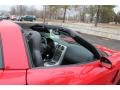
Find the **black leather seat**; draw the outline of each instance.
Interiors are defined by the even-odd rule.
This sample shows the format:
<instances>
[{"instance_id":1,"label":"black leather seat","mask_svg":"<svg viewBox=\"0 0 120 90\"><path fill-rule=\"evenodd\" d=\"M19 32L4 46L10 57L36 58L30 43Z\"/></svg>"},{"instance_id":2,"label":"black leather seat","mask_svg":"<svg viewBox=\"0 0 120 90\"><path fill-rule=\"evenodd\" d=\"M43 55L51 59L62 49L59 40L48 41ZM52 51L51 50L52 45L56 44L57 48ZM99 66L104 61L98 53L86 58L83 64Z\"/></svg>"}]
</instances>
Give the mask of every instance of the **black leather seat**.
<instances>
[{"instance_id":1,"label":"black leather seat","mask_svg":"<svg viewBox=\"0 0 120 90\"><path fill-rule=\"evenodd\" d=\"M42 57L40 50L41 40L41 36L39 32L35 31L29 31L29 43L28 41L30 49L32 56L34 65L36 66L34 67L38 67L43 66L43 62Z\"/></svg>"}]
</instances>

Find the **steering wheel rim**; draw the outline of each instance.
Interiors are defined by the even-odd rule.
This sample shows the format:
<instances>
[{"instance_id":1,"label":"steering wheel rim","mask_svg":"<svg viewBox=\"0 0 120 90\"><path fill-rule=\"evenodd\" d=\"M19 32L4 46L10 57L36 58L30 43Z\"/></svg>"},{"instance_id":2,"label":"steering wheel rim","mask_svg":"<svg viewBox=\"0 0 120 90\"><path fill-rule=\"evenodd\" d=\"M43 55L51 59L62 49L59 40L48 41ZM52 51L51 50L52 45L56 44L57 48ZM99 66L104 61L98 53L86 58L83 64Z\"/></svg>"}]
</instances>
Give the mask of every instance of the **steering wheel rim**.
<instances>
[{"instance_id":1,"label":"steering wheel rim","mask_svg":"<svg viewBox=\"0 0 120 90\"><path fill-rule=\"evenodd\" d=\"M41 37L41 43L44 43L45 45L46 48L47 46L47 39L45 37Z\"/></svg>"}]
</instances>

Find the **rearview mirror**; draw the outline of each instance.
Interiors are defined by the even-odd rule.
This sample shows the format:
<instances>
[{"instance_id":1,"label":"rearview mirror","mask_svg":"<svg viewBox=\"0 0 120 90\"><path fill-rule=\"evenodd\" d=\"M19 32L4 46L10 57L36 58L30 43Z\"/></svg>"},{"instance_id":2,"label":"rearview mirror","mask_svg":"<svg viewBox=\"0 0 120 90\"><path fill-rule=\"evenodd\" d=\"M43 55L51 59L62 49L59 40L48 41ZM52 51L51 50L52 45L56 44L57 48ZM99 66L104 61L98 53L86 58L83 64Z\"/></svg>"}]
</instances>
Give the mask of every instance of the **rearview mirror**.
<instances>
[{"instance_id":1,"label":"rearview mirror","mask_svg":"<svg viewBox=\"0 0 120 90\"><path fill-rule=\"evenodd\" d=\"M112 68L112 62L106 57L101 57L100 61L101 65L109 69Z\"/></svg>"}]
</instances>

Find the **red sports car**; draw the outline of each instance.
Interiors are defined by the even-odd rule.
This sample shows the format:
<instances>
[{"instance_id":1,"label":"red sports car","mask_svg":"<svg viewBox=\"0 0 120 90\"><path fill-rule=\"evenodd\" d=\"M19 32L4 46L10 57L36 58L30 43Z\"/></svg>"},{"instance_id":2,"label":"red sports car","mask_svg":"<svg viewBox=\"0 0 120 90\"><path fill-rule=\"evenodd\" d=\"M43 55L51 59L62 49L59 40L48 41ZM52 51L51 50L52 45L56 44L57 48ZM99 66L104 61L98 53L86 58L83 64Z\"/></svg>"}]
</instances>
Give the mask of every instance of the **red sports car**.
<instances>
[{"instance_id":1,"label":"red sports car","mask_svg":"<svg viewBox=\"0 0 120 90\"><path fill-rule=\"evenodd\" d=\"M96 47L85 40L77 33L71 30L61 27L54 26L50 25L34 25L28 29L24 30L18 25L10 21L6 21L2 20L0 22L0 84L22 84L29 85L38 84L42 85L57 84L75 84L73 85L80 84L87 84L85 85L92 84L118 84L120 80L120 52L118 51L111 50L105 47L101 46L96 46Z\"/></svg>"}]
</instances>

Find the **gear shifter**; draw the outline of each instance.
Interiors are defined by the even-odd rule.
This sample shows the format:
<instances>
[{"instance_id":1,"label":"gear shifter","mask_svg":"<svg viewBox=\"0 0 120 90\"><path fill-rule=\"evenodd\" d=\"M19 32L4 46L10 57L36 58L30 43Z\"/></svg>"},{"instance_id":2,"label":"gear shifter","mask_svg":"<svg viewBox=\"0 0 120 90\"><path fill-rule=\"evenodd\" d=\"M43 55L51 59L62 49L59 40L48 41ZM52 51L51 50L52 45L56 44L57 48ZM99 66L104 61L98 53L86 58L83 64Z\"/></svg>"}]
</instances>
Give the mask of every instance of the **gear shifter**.
<instances>
[{"instance_id":1,"label":"gear shifter","mask_svg":"<svg viewBox=\"0 0 120 90\"><path fill-rule=\"evenodd\" d=\"M44 62L48 62L50 60L49 57L50 57L48 53L44 59Z\"/></svg>"},{"instance_id":2,"label":"gear shifter","mask_svg":"<svg viewBox=\"0 0 120 90\"><path fill-rule=\"evenodd\" d=\"M44 66L48 67L51 66L56 66L61 64L66 51L67 47L63 45L59 44L56 46L55 54L54 52L54 54L51 60L50 58L49 60L48 56L45 58L48 58L47 61L45 60Z\"/></svg>"}]
</instances>

